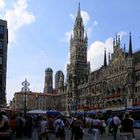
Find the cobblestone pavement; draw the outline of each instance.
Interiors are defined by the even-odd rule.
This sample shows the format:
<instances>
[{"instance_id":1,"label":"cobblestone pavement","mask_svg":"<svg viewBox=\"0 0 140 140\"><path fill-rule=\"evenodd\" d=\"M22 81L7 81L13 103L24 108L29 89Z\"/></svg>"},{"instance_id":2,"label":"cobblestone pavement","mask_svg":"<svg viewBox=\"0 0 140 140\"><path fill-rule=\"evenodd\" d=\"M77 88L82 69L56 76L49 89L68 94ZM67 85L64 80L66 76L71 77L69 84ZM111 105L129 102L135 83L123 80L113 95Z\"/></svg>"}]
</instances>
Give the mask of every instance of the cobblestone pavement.
<instances>
[{"instance_id":1,"label":"cobblestone pavement","mask_svg":"<svg viewBox=\"0 0 140 140\"><path fill-rule=\"evenodd\" d=\"M14 135L12 140L38 140L37 133L37 132L35 129L32 136L32 138L22 137L24 138L15 138L15 135ZM99 136L98 140L113 140L113 137L111 136L106 135L108 134L102 134L104 135L99 135ZM92 140L92 134L89 134L87 131L87 129L85 129L83 140ZM135 129L136 140L140 140L140 129ZM66 129L66 136L65 140L70 140L70 135L71 135L70 131ZM57 139L56 138L54 134L49 134L49 139L52 140L59 140ZM123 140L123 139L118 132L117 139L118 140Z\"/></svg>"}]
</instances>

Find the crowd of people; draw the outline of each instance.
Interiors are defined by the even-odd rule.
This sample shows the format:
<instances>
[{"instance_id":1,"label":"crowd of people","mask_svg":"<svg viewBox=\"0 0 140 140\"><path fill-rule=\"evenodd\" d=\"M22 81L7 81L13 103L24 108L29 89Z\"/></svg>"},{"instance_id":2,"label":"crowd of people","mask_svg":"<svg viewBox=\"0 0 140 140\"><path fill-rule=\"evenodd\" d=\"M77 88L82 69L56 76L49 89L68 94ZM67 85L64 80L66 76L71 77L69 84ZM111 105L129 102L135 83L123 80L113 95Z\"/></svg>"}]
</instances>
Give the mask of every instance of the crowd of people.
<instances>
[{"instance_id":1,"label":"crowd of people","mask_svg":"<svg viewBox=\"0 0 140 140\"><path fill-rule=\"evenodd\" d=\"M99 133L101 134L105 133L106 127L108 128L108 132L107 130L108 136L113 136L113 140L117 140L117 133L119 128L120 132L120 136L124 137L123 138L123 140L135 140L135 136L133 127L134 125L134 121L131 116L127 111L126 113L124 113L123 117L120 116L116 114L110 115L107 120L102 119L97 116L95 116L88 118L86 122L88 122L90 125L90 129L93 135L93 140L97 140L98 138Z\"/></svg>"},{"instance_id":2,"label":"crowd of people","mask_svg":"<svg viewBox=\"0 0 140 140\"><path fill-rule=\"evenodd\" d=\"M133 128L134 121L131 116L128 112L124 113L123 117L116 115L111 114L108 118L104 118L100 113L100 115L96 114L95 115L91 114L88 116L82 116L78 115L68 116L70 117L60 115L54 116L49 116L43 115L45 116L39 115L31 115L17 114L13 114L13 115L9 117L5 112L0 111L0 139L5 136L4 140L10 140L14 134L16 138L20 138L25 137L32 138L32 134L33 130L37 130L38 139L41 140L49 140L49 135L47 134L51 133L55 135L56 139L63 140L65 140L66 134L66 129L71 131L71 135L70 140L83 140L83 137L85 129L89 131L86 131L92 135L92 140L98 140L100 135L108 134L108 136L112 136L112 140L117 140L117 135L118 129L120 130L120 134L123 138L123 140L135 140L135 136Z\"/></svg>"}]
</instances>

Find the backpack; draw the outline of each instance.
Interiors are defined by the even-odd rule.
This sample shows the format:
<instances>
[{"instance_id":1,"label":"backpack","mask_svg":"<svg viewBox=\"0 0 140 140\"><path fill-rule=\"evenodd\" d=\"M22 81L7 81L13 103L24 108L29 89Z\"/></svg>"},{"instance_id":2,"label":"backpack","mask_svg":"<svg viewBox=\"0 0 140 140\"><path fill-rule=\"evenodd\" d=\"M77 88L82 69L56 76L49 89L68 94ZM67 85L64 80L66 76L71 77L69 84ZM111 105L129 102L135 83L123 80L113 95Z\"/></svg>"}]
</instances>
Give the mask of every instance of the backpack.
<instances>
[{"instance_id":1,"label":"backpack","mask_svg":"<svg viewBox=\"0 0 140 140\"><path fill-rule=\"evenodd\" d=\"M114 126L114 122L113 117L110 122L110 126Z\"/></svg>"},{"instance_id":2,"label":"backpack","mask_svg":"<svg viewBox=\"0 0 140 140\"><path fill-rule=\"evenodd\" d=\"M60 121L59 124L59 126L57 130L56 135L57 138L63 136L65 134L64 130L64 126L62 126L62 121Z\"/></svg>"}]
</instances>

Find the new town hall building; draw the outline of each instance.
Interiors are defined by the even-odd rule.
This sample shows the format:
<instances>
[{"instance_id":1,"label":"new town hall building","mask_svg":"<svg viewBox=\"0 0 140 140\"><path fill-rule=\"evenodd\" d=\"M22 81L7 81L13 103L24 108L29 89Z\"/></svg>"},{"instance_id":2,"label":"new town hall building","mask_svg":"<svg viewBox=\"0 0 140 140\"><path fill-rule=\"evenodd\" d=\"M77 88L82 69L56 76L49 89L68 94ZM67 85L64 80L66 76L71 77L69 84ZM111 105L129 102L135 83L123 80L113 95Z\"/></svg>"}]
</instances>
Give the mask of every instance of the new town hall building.
<instances>
[{"instance_id":1,"label":"new town hall building","mask_svg":"<svg viewBox=\"0 0 140 140\"><path fill-rule=\"evenodd\" d=\"M109 55L109 62L107 62L106 53L106 49L104 52L104 56L103 65L97 71L90 72L90 64L87 60L87 54L88 38L85 32L80 10L80 5L78 11L73 30L73 35L70 40L70 62L67 66L67 86L68 104L67 108L69 112L74 110L77 111L84 110L107 109L105 110L111 109L113 110L125 108L132 106L136 106L140 105L140 51L133 53L132 48L133 48L132 44L131 35L130 33L129 40L128 52L125 51L125 47L122 49L120 45L120 37L118 36L114 39L113 44L113 53Z\"/></svg>"},{"instance_id":2,"label":"new town hall building","mask_svg":"<svg viewBox=\"0 0 140 140\"><path fill-rule=\"evenodd\" d=\"M66 81L64 84L64 76L62 71L58 71L55 76L55 89L53 89L53 81L52 74L53 72L51 68L46 69L45 73L45 77L44 92L39 94L33 93L35 99L39 98L39 101L33 100L31 101L36 101L35 106L41 106L44 101L45 107L42 109L56 109L69 112L70 113L74 111L81 111L102 110L100 109L108 110L112 109L113 110L123 109L128 107L135 106L140 106L140 51L133 53L133 49L131 37L131 33L129 36L129 44L130 45L126 46L128 49L127 53L125 48L121 48L120 44L121 44L119 35L113 40L113 53L109 54L106 54L106 49L104 52L104 56L103 65L97 70L91 72L90 67L90 62L87 62L87 57L88 37L85 31L81 14L80 6L79 4L77 15L74 26L73 30L73 34L70 40L70 62L67 66L67 72ZM109 58L107 63L107 57ZM53 105L53 108L50 107Z\"/></svg>"}]
</instances>

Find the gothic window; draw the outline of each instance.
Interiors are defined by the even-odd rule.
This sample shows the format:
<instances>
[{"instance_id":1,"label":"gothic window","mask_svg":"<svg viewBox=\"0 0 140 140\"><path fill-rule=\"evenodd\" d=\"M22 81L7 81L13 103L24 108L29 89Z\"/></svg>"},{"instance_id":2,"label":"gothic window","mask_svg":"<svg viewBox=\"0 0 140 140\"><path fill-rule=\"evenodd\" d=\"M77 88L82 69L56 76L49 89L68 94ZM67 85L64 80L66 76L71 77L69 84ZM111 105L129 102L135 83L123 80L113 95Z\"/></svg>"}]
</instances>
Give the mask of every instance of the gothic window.
<instances>
[{"instance_id":1,"label":"gothic window","mask_svg":"<svg viewBox=\"0 0 140 140\"><path fill-rule=\"evenodd\" d=\"M136 75L136 83L138 80L138 75Z\"/></svg>"},{"instance_id":2,"label":"gothic window","mask_svg":"<svg viewBox=\"0 0 140 140\"><path fill-rule=\"evenodd\" d=\"M138 92L140 92L140 86L138 86L137 89Z\"/></svg>"},{"instance_id":3,"label":"gothic window","mask_svg":"<svg viewBox=\"0 0 140 140\"><path fill-rule=\"evenodd\" d=\"M94 93L94 88L92 88L92 93Z\"/></svg>"},{"instance_id":4,"label":"gothic window","mask_svg":"<svg viewBox=\"0 0 140 140\"><path fill-rule=\"evenodd\" d=\"M82 34L81 35L81 30L80 33L80 38Z\"/></svg>"},{"instance_id":5,"label":"gothic window","mask_svg":"<svg viewBox=\"0 0 140 140\"><path fill-rule=\"evenodd\" d=\"M135 91L137 94L137 87L135 87Z\"/></svg>"},{"instance_id":6,"label":"gothic window","mask_svg":"<svg viewBox=\"0 0 140 140\"><path fill-rule=\"evenodd\" d=\"M96 91L99 91L99 86L96 86Z\"/></svg>"},{"instance_id":7,"label":"gothic window","mask_svg":"<svg viewBox=\"0 0 140 140\"><path fill-rule=\"evenodd\" d=\"M95 75L96 79L96 81L98 77L97 74Z\"/></svg>"},{"instance_id":8,"label":"gothic window","mask_svg":"<svg viewBox=\"0 0 140 140\"><path fill-rule=\"evenodd\" d=\"M136 82L139 81L140 81L140 75L138 73L136 76Z\"/></svg>"},{"instance_id":9,"label":"gothic window","mask_svg":"<svg viewBox=\"0 0 140 140\"><path fill-rule=\"evenodd\" d=\"M79 36L78 35L78 31L75 31L75 37Z\"/></svg>"},{"instance_id":10,"label":"gothic window","mask_svg":"<svg viewBox=\"0 0 140 140\"><path fill-rule=\"evenodd\" d=\"M138 100L137 99L136 97L134 100L134 101L136 104Z\"/></svg>"}]
</instances>

